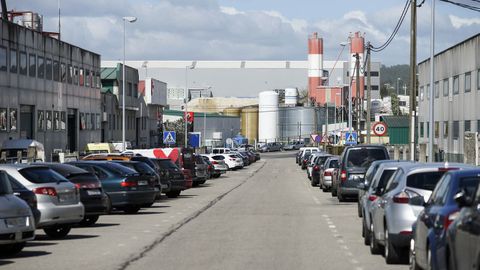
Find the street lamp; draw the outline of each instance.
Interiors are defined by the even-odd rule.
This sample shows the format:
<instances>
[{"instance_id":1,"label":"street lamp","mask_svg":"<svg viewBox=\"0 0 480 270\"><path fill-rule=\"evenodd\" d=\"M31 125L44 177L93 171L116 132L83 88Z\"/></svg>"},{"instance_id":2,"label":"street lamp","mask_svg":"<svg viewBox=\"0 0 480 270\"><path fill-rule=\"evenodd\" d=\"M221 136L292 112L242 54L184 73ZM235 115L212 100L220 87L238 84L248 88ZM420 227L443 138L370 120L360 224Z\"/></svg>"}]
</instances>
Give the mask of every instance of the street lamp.
<instances>
[{"instance_id":1,"label":"street lamp","mask_svg":"<svg viewBox=\"0 0 480 270\"><path fill-rule=\"evenodd\" d=\"M338 95L341 99L341 91L340 93L336 93L335 96L336 96L334 100L335 104L335 122L334 127L335 125L335 138L334 136L335 140L335 144L337 144L337 134L338 130L337 121L337 102L336 102ZM343 119L342 120L343 122Z\"/></svg>"},{"instance_id":2,"label":"street lamp","mask_svg":"<svg viewBox=\"0 0 480 270\"><path fill-rule=\"evenodd\" d=\"M122 18L124 23L123 48L123 61L122 82L122 150L125 151L126 149L126 118L125 101L125 97L126 89L125 85L126 77L125 73L126 67L125 69L126 47L126 22L133 23L138 19L135 17L131 16L127 16Z\"/></svg>"},{"instance_id":3,"label":"street lamp","mask_svg":"<svg viewBox=\"0 0 480 270\"><path fill-rule=\"evenodd\" d=\"M185 121L184 130L184 147L187 148L188 146L188 101L188 71L189 69L193 69L195 68L194 65L189 65L185 67L185 83L184 102L185 106L184 123Z\"/></svg>"}]
</instances>

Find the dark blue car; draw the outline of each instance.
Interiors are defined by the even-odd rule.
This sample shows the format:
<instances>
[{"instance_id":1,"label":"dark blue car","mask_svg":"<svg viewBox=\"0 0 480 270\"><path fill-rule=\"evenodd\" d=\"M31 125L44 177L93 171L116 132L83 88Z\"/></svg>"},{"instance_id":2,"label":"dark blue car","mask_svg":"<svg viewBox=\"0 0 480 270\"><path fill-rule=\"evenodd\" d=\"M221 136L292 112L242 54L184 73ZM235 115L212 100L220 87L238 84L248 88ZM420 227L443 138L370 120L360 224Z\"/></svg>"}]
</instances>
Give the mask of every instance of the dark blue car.
<instances>
[{"instance_id":1,"label":"dark blue car","mask_svg":"<svg viewBox=\"0 0 480 270\"><path fill-rule=\"evenodd\" d=\"M474 169L472 170L461 170L451 171L445 174L437 184L429 200L425 205L425 209L420 213L417 219L414 230L414 242L412 256L410 261L411 265L411 269L448 269L447 232L448 228L459 214L459 207L454 198L461 190L468 196L473 196L480 180L480 169Z\"/></svg>"}]
</instances>

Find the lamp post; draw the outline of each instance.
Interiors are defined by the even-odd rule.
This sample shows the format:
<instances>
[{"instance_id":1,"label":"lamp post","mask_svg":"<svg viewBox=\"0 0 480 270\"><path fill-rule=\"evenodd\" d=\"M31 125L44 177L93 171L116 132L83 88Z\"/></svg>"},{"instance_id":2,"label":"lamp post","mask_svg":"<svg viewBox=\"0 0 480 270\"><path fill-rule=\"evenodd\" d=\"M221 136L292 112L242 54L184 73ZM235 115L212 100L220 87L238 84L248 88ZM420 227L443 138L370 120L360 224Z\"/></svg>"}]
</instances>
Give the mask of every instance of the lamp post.
<instances>
[{"instance_id":1,"label":"lamp post","mask_svg":"<svg viewBox=\"0 0 480 270\"><path fill-rule=\"evenodd\" d=\"M428 136L429 138L428 147L429 145L428 154L428 162L433 162L434 158L433 159L434 150L433 152L434 140L434 56L435 48L434 44L435 40L435 0L432 0L431 13L431 29L430 64L430 89L429 96L430 94L429 123L429 132Z\"/></svg>"},{"instance_id":2,"label":"lamp post","mask_svg":"<svg viewBox=\"0 0 480 270\"><path fill-rule=\"evenodd\" d=\"M126 70L125 66L126 50L126 22L133 23L137 20L137 18L132 16L122 17L124 24L123 46L123 65L122 70L123 68L122 75L122 150L125 151L126 149L126 120L125 99L125 95L126 91L125 87L126 75L125 76Z\"/></svg>"},{"instance_id":3,"label":"lamp post","mask_svg":"<svg viewBox=\"0 0 480 270\"><path fill-rule=\"evenodd\" d=\"M341 93L336 93L335 96L336 96L334 101L335 101L335 125L334 123L335 129L335 144L337 144L337 135L336 135L338 131L337 120L337 101L336 103L337 98L336 97L340 97L341 99ZM343 119L342 120L343 122Z\"/></svg>"},{"instance_id":4,"label":"lamp post","mask_svg":"<svg viewBox=\"0 0 480 270\"><path fill-rule=\"evenodd\" d=\"M184 147L187 148L188 146L188 101L188 69L194 69L194 65L189 65L185 67L185 83L184 102L185 107L184 122L185 122L184 129Z\"/></svg>"}]
</instances>

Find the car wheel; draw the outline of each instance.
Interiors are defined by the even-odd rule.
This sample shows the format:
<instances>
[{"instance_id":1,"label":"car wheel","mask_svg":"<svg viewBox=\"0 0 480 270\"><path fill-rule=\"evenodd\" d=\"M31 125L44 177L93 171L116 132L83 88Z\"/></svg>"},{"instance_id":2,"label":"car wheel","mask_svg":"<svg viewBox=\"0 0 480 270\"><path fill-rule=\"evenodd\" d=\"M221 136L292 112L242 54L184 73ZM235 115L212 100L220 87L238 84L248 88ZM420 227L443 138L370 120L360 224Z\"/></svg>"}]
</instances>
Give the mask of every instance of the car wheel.
<instances>
[{"instance_id":1,"label":"car wheel","mask_svg":"<svg viewBox=\"0 0 480 270\"><path fill-rule=\"evenodd\" d=\"M409 250L409 269L412 270L421 270L421 269L418 265L416 261L415 253L411 250L411 247Z\"/></svg>"},{"instance_id":2,"label":"car wheel","mask_svg":"<svg viewBox=\"0 0 480 270\"><path fill-rule=\"evenodd\" d=\"M381 247L378 242L375 238L374 228L373 227L373 222L370 227L370 246L370 250L371 254L378 255L376 254L381 254Z\"/></svg>"},{"instance_id":3,"label":"car wheel","mask_svg":"<svg viewBox=\"0 0 480 270\"><path fill-rule=\"evenodd\" d=\"M0 257L5 255L8 256L14 255L22 251L26 244L26 242L21 242L23 243L17 243L4 245L0 245Z\"/></svg>"},{"instance_id":4,"label":"car wheel","mask_svg":"<svg viewBox=\"0 0 480 270\"><path fill-rule=\"evenodd\" d=\"M80 225L86 227L94 225L98 220L99 219L99 215L95 215L91 216L85 216L83 220L80 223Z\"/></svg>"},{"instance_id":5,"label":"car wheel","mask_svg":"<svg viewBox=\"0 0 480 270\"><path fill-rule=\"evenodd\" d=\"M171 192L167 192L166 194L168 198L177 198L180 194L181 191L169 191Z\"/></svg>"},{"instance_id":6,"label":"car wheel","mask_svg":"<svg viewBox=\"0 0 480 270\"><path fill-rule=\"evenodd\" d=\"M106 211L105 209L106 214L110 214L112 210L113 209L111 200L109 196L107 194L106 199Z\"/></svg>"},{"instance_id":7,"label":"car wheel","mask_svg":"<svg viewBox=\"0 0 480 270\"><path fill-rule=\"evenodd\" d=\"M450 250L448 246L446 247L447 253L447 257L446 255L447 260L447 264L448 268L446 269L451 270L456 270L456 264L455 266L454 256L452 255Z\"/></svg>"},{"instance_id":8,"label":"car wheel","mask_svg":"<svg viewBox=\"0 0 480 270\"><path fill-rule=\"evenodd\" d=\"M362 225L364 229L363 228L365 236L364 237L364 244L368 246L370 245L371 239L371 233L369 229L367 228L365 219L363 219L363 225Z\"/></svg>"},{"instance_id":9,"label":"car wheel","mask_svg":"<svg viewBox=\"0 0 480 270\"><path fill-rule=\"evenodd\" d=\"M129 214L134 214L139 213L137 212L141 209L140 208L139 206L128 206L123 209L124 213Z\"/></svg>"},{"instance_id":10,"label":"car wheel","mask_svg":"<svg viewBox=\"0 0 480 270\"><path fill-rule=\"evenodd\" d=\"M151 207L152 205L153 207L154 202L150 202L152 203L147 203L142 205L142 207L147 208Z\"/></svg>"},{"instance_id":11,"label":"car wheel","mask_svg":"<svg viewBox=\"0 0 480 270\"><path fill-rule=\"evenodd\" d=\"M337 195L339 202L344 202L345 200L344 196L343 195L340 191L337 191Z\"/></svg>"},{"instance_id":12,"label":"car wheel","mask_svg":"<svg viewBox=\"0 0 480 270\"><path fill-rule=\"evenodd\" d=\"M318 183L312 178L310 182L311 182L311 186L314 187L318 185Z\"/></svg>"},{"instance_id":13,"label":"car wheel","mask_svg":"<svg viewBox=\"0 0 480 270\"><path fill-rule=\"evenodd\" d=\"M65 238L68 234L70 232L71 228L70 226L56 226L54 227L44 228L44 231L49 238L56 239L61 239Z\"/></svg>"},{"instance_id":14,"label":"car wheel","mask_svg":"<svg viewBox=\"0 0 480 270\"><path fill-rule=\"evenodd\" d=\"M361 219L362 215L362 211L360 203L358 201L357 206L357 211L358 217L360 217Z\"/></svg>"},{"instance_id":15,"label":"car wheel","mask_svg":"<svg viewBox=\"0 0 480 270\"><path fill-rule=\"evenodd\" d=\"M385 260L387 264L394 264L399 262L399 257L398 250L393 244L390 240L389 237L388 233L388 229L385 225L385 236L384 234L385 239L385 243L384 254Z\"/></svg>"},{"instance_id":16,"label":"car wheel","mask_svg":"<svg viewBox=\"0 0 480 270\"><path fill-rule=\"evenodd\" d=\"M432 255L430 247L428 245L427 250L427 266L426 270L432 270L433 268Z\"/></svg>"},{"instance_id":17,"label":"car wheel","mask_svg":"<svg viewBox=\"0 0 480 270\"><path fill-rule=\"evenodd\" d=\"M337 190L336 189L332 187L331 194L332 198L333 197L337 196Z\"/></svg>"}]
</instances>

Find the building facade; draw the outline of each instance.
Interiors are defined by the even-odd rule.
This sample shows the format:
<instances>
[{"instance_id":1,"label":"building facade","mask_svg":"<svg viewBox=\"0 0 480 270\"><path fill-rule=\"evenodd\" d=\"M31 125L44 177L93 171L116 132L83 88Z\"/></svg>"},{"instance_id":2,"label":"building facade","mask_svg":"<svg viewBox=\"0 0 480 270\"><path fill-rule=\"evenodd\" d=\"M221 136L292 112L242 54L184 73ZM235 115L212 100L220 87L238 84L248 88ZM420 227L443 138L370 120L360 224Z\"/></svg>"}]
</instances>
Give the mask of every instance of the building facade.
<instances>
[{"instance_id":1,"label":"building facade","mask_svg":"<svg viewBox=\"0 0 480 270\"><path fill-rule=\"evenodd\" d=\"M427 145L429 140L429 120L430 98L434 99L434 138L435 152L443 152L445 160L463 162L464 132L471 132L480 131L480 110L476 107L480 102L480 33L439 53L435 56L434 83L434 92L433 97L430 96L430 60L425 60L418 65L419 78L419 106L418 131L420 144Z\"/></svg>"},{"instance_id":2,"label":"building facade","mask_svg":"<svg viewBox=\"0 0 480 270\"><path fill-rule=\"evenodd\" d=\"M47 161L55 148L64 151L83 151L87 142L99 141L101 137L100 55L75 46L51 37L39 31L35 31L8 21L0 20L0 29L2 38L0 42L0 142L10 139L23 138L35 139L44 144Z\"/></svg>"}]
</instances>

